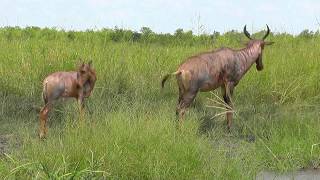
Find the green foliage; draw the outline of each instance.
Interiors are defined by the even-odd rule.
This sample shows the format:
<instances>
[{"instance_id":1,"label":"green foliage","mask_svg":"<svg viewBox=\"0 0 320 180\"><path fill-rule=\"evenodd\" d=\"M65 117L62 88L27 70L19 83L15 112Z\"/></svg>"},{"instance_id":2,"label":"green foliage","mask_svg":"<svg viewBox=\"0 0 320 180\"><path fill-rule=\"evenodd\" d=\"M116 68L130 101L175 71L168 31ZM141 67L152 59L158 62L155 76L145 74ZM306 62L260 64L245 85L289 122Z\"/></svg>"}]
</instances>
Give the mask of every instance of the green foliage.
<instances>
[{"instance_id":1,"label":"green foliage","mask_svg":"<svg viewBox=\"0 0 320 180\"><path fill-rule=\"evenodd\" d=\"M177 130L175 122L175 107L177 99L177 86L174 80L169 81L164 90L160 91L160 80L163 75L175 71L179 64L189 56L223 46L242 49L245 36L235 30L222 34L216 33L196 36L179 28L175 34L156 34L146 27L139 32L120 29L79 32L50 29L9 27L0 29L0 118L0 151L3 134L11 134L10 147L0 158L0 179L30 179L34 178L47 179L81 179L107 178L112 179L253 179L260 170L267 169L285 171L307 167L318 167L320 160L320 132L319 96L320 40L317 34L309 38L287 34L273 34L267 39L276 43L265 48L263 60L265 69L258 73L254 66L244 77L236 88L233 99L236 113L233 127L230 134L225 128L225 117L221 116L211 119L216 114L221 113L220 109L206 106L219 106L209 99L218 99L209 93L200 93L196 101L187 114L182 127ZM38 111L43 103L41 99L42 81L44 77L53 72L74 70L80 59L92 59L98 76L96 86L92 96L86 100L86 114L84 121L80 122L75 101L57 102L49 117L49 137L44 141L40 141L37 136L38 126ZM258 32L255 37L262 37Z\"/></svg>"},{"instance_id":2,"label":"green foliage","mask_svg":"<svg viewBox=\"0 0 320 180\"><path fill-rule=\"evenodd\" d=\"M299 37L306 38L311 38L317 34L318 34L318 32L314 33L313 31L309 31L308 29L304 30L299 34Z\"/></svg>"}]
</instances>

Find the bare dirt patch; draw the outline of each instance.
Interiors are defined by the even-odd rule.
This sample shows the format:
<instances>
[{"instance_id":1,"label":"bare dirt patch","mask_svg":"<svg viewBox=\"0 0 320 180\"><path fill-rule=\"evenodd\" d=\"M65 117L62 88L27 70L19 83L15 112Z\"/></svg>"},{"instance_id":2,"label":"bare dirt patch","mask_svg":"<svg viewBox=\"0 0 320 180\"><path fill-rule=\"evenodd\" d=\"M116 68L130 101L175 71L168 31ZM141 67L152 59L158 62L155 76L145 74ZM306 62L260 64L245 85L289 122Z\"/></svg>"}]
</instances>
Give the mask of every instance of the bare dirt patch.
<instances>
[{"instance_id":1,"label":"bare dirt patch","mask_svg":"<svg viewBox=\"0 0 320 180\"><path fill-rule=\"evenodd\" d=\"M259 173L256 179L259 180L292 180L290 179L299 180L313 180L320 179L320 169L305 169L297 171L284 173L283 174L271 171L263 171Z\"/></svg>"},{"instance_id":2,"label":"bare dirt patch","mask_svg":"<svg viewBox=\"0 0 320 180\"><path fill-rule=\"evenodd\" d=\"M15 137L11 134L3 134L5 135L0 135L0 156L3 155L3 154L8 152L10 147L10 141Z\"/></svg>"}]
</instances>

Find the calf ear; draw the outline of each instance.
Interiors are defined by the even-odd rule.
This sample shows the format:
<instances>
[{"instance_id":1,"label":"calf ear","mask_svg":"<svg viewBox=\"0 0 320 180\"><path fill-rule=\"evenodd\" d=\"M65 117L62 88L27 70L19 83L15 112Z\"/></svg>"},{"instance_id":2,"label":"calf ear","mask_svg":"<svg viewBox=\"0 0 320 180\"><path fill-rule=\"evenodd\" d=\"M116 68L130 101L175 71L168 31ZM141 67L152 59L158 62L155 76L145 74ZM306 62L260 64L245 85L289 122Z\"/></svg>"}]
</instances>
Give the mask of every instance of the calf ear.
<instances>
[{"instance_id":1,"label":"calf ear","mask_svg":"<svg viewBox=\"0 0 320 180\"><path fill-rule=\"evenodd\" d=\"M276 42L266 41L263 43L266 45L271 45L275 43Z\"/></svg>"},{"instance_id":2,"label":"calf ear","mask_svg":"<svg viewBox=\"0 0 320 180\"><path fill-rule=\"evenodd\" d=\"M84 64L85 63L82 62L78 63L78 69L82 69L80 68L84 67Z\"/></svg>"}]
</instances>

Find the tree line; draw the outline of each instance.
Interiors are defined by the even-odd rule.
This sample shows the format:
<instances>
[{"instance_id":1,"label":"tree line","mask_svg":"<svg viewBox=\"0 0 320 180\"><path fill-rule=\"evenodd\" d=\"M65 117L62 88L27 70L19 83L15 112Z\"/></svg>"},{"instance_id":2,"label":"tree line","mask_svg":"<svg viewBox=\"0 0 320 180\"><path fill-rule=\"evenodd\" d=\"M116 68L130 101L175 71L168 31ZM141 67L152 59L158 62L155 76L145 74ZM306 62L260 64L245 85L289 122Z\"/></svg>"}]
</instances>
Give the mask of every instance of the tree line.
<instances>
[{"instance_id":1,"label":"tree line","mask_svg":"<svg viewBox=\"0 0 320 180\"><path fill-rule=\"evenodd\" d=\"M176 30L173 34L167 33L155 33L148 27L143 27L138 31L129 30L116 27L112 29L108 28L104 28L99 30L70 31L54 28L43 28L32 26L23 28L19 27L4 27L0 28L0 39L9 41L18 40L28 40L33 39L54 40L77 41L93 41L105 43L110 42L128 42L149 43L181 45L213 44L220 39L225 39L237 41L241 41L244 37L242 31L241 32L234 30L229 31L222 34L222 33L215 31L211 33L197 35L190 31L186 31L180 28ZM314 32L309 30L305 30L296 36L286 33L277 33L275 34L271 32L270 37L276 36L290 38L300 37L306 39L311 39L320 35L319 31ZM252 35L258 37L259 37L266 32L263 30Z\"/></svg>"}]
</instances>

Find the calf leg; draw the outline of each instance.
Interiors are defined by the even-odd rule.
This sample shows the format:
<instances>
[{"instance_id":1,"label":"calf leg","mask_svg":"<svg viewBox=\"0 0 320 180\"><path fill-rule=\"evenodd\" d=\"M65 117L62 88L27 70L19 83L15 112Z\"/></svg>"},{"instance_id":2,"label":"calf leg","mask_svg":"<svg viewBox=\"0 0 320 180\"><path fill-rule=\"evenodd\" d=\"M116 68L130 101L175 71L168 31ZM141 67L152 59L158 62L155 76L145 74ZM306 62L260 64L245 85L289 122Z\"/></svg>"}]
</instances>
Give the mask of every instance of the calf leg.
<instances>
[{"instance_id":1,"label":"calf leg","mask_svg":"<svg viewBox=\"0 0 320 180\"><path fill-rule=\"evenodd\" d=\"M233 114L231 111L233 110L233 104L231 99L232 97L234 87L233 83L227 82L229 83L226 83L224 88L223 89L223 97L225 102L228 106L226 107L228 111L227 110L226 116L228 129L230 130L232 122Z\"/></svg>"},{"instance_id":2,"label":"calf leg","mask_svg":"<svg viewBox=\"0 0 320 180\"><path fill-rule=\"evenodd\" d=\"M83 115L84 111L83 113L84 109L84 97L82 93L78 98L77 101L78 99L78 103L80 115L80 119L83 120L83 116L85 115Z\"/></svg>"}]
</instances>

